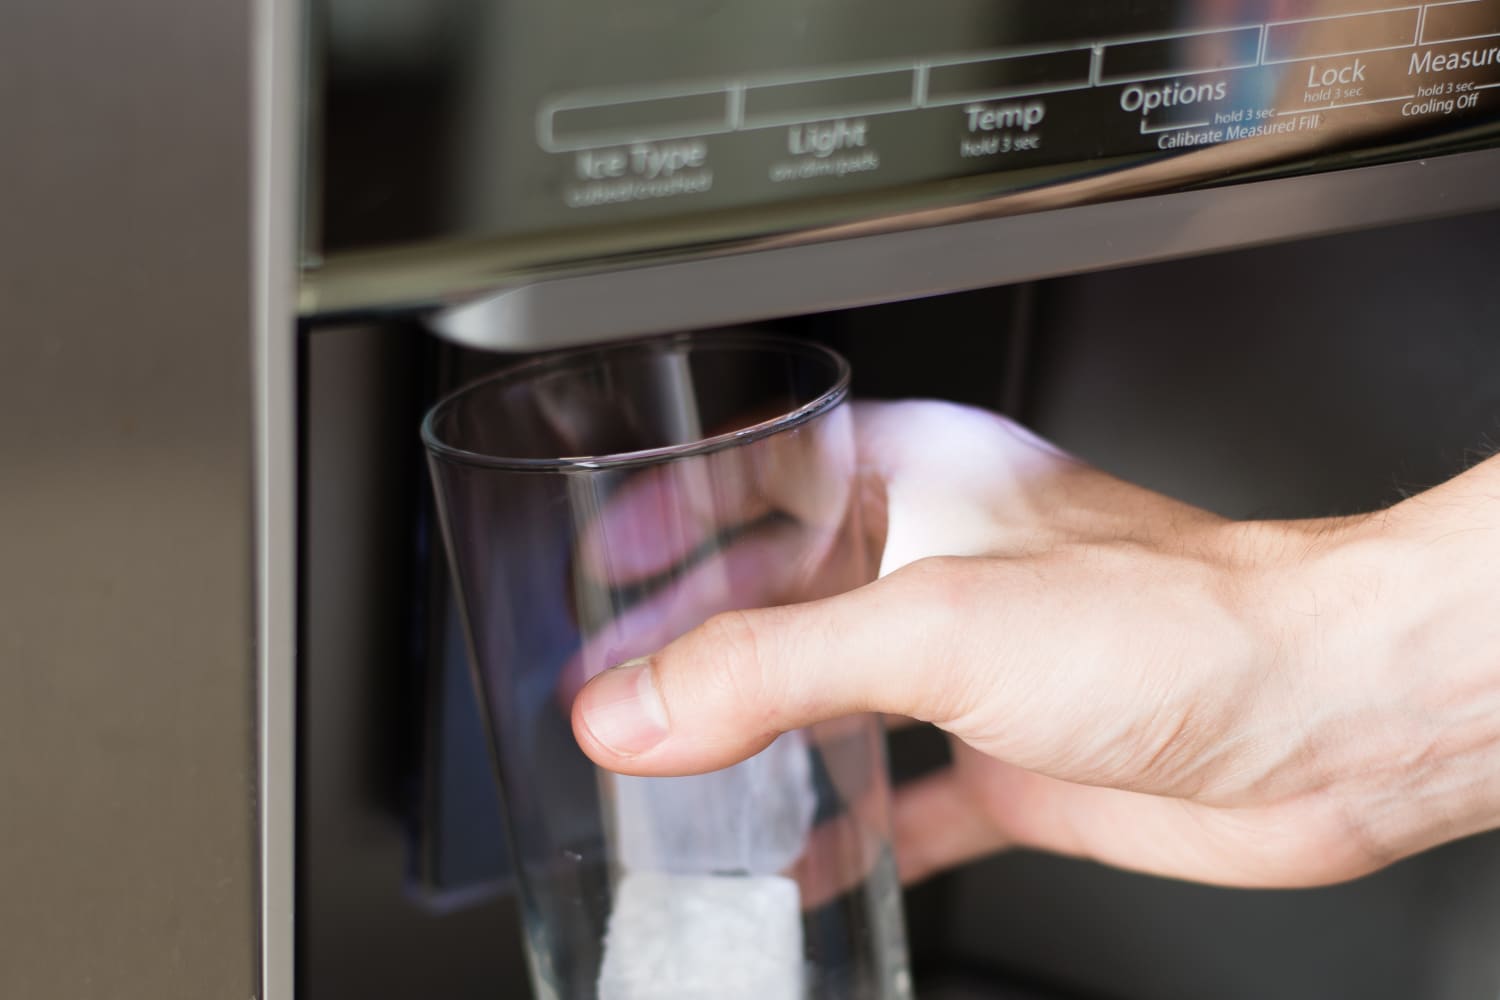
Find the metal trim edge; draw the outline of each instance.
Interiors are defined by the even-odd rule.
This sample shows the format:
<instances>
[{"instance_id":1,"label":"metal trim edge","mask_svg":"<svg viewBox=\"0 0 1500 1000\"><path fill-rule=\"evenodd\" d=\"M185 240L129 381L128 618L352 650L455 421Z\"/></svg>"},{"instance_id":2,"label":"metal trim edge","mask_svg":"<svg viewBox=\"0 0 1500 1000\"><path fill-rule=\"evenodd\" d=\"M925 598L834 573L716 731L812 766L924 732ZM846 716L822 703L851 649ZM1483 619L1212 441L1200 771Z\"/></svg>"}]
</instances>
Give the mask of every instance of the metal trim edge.
<instances>
[{"instance_id":1,"label":"metal trim edge","mask_svg":"<svg viewBox=\"0 0 1500 1000\"><path fill-rule=\"evenodd\" d=\"M839 239L546 279L518 286L439 312L431 322L436 333L458 343L483 349L536 350L614 338L746 322L813 311L898 300L1177 258L1500 207L1500 148L1213 188L1146 196L890 232L849 230Z\"/></svg>"},{"instance_id":2,"label":"metal trim edge","mask_svg":"<svg viewBox=\"0 0 1500 1000\"><path fill-rule=\"evenodd\" d=\"M251 339L255 418L255 639L257 698L258 833L260 877L260 1000L291 1000L295 987L294 947L295 887L295 615L296 611L295 434L295 369L296 95L300 77L297 5L294 0L252 0L251 63Z\"/></svg>"}]
</instances>

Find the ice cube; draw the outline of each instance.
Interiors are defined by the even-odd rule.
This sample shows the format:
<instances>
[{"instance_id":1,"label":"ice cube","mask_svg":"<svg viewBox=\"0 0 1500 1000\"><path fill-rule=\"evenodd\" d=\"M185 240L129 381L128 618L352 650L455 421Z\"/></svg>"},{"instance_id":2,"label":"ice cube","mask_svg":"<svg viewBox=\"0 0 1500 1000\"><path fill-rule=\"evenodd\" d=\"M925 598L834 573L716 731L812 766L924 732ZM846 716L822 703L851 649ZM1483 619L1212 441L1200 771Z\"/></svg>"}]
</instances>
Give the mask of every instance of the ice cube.
<instances>
[{"instance_id":1,"label":"ice cube","mask_svg":"<svg viewBox=\"0 0 1500 1000\"><path fill-rule=\"evenodd\" d=\"M799 887L793 880L779 876L689 876L634 871L623 876L616 888L606 931L598 988L600 1000L802 1000L804 979L803 948Z\"/></svg>"},{"instance_id":2,"label":"ice cube","mask_svg":"<svg viewBox=\"0 0 1500 1000\"><path fill-rule=\"evenodd\" d=\"M707 774L666 778L646 778L612 775L605 779L612 785L616 855L626 870L694 874L731 873L776 874L788 870L801 855L815 816L816 798L807 745L801 733L785 733L758 755L725 769Z\"/></svg>"}]
</instances>

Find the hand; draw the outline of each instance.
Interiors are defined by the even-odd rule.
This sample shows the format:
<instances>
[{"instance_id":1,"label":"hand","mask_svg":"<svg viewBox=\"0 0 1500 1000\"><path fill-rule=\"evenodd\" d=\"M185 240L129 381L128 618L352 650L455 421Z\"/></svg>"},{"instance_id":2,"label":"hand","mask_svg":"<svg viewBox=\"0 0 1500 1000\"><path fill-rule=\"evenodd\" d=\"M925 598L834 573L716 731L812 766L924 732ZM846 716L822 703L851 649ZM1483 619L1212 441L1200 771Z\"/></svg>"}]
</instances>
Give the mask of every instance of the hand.
<instances>
[{"instance_id":1,"label":"hand","mask_svg":"<svg viewBox=\"0 0 1500 1000\"><path fill-rule=\"evenodd\" d=\"M933 723L954 737L953 767L899 791L894 818L898 862L909 880L1006 846L1026 845L1170 876L1235 885L1309 885L1353 877L1432 844L1493 825L1500 816L1500 625L1489 596L1500 538L1495 463L1380 515L1327 521L1234 523L1107 476L1059 452L1003 418L943 403L862 404L856 415L866 514L885 541L880 581L835 597L777 608L720 614L641 661L602 674L582 690L574 705L574 730L586 753L606 768L642 775L684 774L722 767L757 752L780 732L864 710L894 713Z\"/></svg>"}]
</instances>

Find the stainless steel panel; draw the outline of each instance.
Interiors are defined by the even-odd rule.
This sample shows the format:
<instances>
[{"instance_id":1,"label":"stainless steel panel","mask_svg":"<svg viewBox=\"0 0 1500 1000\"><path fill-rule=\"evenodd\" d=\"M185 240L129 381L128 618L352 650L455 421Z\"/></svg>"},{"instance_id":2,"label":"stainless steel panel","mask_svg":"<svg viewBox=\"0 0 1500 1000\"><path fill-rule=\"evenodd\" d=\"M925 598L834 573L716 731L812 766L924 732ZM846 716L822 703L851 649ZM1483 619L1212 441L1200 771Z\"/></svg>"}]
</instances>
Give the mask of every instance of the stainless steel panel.
<instances>
[{"instance_id":1,"label":"stainless steel panel","mask_svg":"<svg viewBox=\"0 0 1500 1000\"><path fill-rule=\"evenodd\" d=\"M0 220L0 628L0 996L20 998L245 998L258 993L252 642L251 395L249 362L248 7L242 0L148 0L126 5L8 0L0 14Z\"/></svg>"},{"instance_id":2,"label":"stainless steel panel","mask_svg":"<svg viewBox=\"0 0 1500 1000\"><path fill-rule=\"evenodd\" d=\"M490 280L482 286L455 283L432 271L420 298L458 296L537 280L548 270L607 268L620 261L759 242L850 223L909 229L928 211L1014 212L1013 197L1060 206L1134 193L1154 193L1448 153L1495 143L1500 130L1490 89L1500 83L1488 36L1497 18L1492 0L1383 9L1371 0L1082 0L1060 5L1014 0L930 0L920 5L864 0L765 0L752 4L706 4L698 0L649 0L628 16L611 0L574 0L566 4L440 0L417 6L314 0L323 31L315 49L323 70L308 93L318 111L308 184L320 188L320 244L308 245L310 289L325 285L317 262L346 275L368 254L399 254L415 272L444 251L483 255Z\"/></svg>"}]
</instances>

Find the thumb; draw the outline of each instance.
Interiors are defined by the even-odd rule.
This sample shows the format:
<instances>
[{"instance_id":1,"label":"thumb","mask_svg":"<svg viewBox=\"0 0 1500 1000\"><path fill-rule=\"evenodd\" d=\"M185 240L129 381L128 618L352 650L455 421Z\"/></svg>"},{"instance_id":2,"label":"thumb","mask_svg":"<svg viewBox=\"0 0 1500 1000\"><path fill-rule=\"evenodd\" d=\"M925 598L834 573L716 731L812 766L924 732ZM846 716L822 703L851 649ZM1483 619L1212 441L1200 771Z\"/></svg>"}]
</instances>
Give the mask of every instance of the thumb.
<instances>
[{"instance_id":1,"label":"thumb","mask_svg":"<svg viewBox=\"0 0 1500 1000\"><path fill-rule=\"evenodd\" d=\"M898 714L940 723L959 716L968 707L961 701L976 685L950 682L960 660L953 645L964 630L955 626L966 602L959 593L963 574L948 560L922 560L874 583L835 597L799 605L720 614L649 656L601 673L582 688L573 705L572 724L581 747L595 762L610 770L637 775L671 775L703 772L728 766L759 752L780 733L819 722L868 711Z\"/></svg>"}]
</instances>

